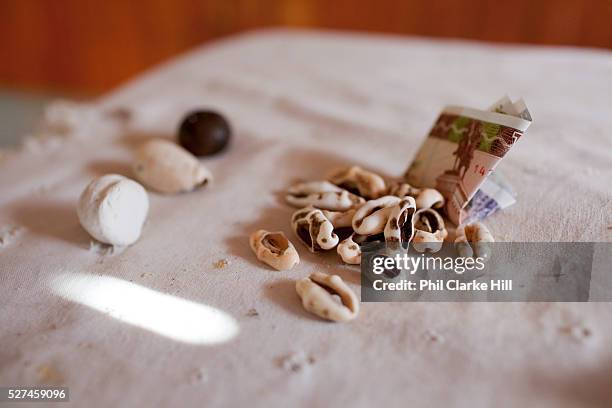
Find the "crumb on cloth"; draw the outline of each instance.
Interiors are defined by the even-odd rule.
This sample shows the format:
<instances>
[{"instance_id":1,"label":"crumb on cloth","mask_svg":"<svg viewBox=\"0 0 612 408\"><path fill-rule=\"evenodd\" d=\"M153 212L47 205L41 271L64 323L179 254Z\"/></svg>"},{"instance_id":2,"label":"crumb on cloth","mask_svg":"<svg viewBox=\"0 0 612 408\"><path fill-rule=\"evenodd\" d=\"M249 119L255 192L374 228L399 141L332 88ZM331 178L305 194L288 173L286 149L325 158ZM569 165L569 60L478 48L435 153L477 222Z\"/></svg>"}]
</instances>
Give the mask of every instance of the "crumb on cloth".
<instances>
[{"instance_id":1,"label":"crumb on cloth","mask_svg":"<svg viewBox=\"0 0 612 408\"><path fill-rule=\"evenodd\" d=\"M311 366L315 363L314 357L308 355L303 351L299 351L297 352L293 352L288 355L281 358L280 361L280 367L287 371L296 372L300 372L307 368Z\"/></svg>"},{"instance_id":2,"label":"crumb on cloth","mask_svg":"<svg viewBox=\"0 0 612 408\"><path fill-rule=\"evenodd\" d=\"M216 269L222 269L229 265L229 261L225 259L219 259L213 263L213 267Z\"/></svg>"},{"instance_id":3,"label":"crumb on cloth","mask_svg":"<svg viewBox=\"0 0 612 408\"><path fill-rule=\"evenodd\" d=\"M19 226L7 226L3 227L0 227L0 248L8 245L21 234L24 230L24 228Z\"/></svg>"},{"instance_id":4,"label":"crumb on cloth","mask_svg":"<svg viewBox=\"0 0 612 408\"><path fill-rule=\"evenodd\" d=\"M190 375L190 380L191 384L196 384L200 383L200 384L208 382L209 378L209 375L205 368L197 368L193 370L192 371Z\"/></svg>"},{"instance_id":5,"label":"crumb on cloth","mask_svg":"<svg viewBox=\"0 0 612 408\"><path fill-rule=\"evenodd\" d=\"M582 341L592 336L592 331L587 327L583 325L579 324L573 324L565 326L559 328L559 332L563 335L565 335L576 341Z\"/></svg>"},{"instance_id":6,"label":"crumb on cloth","mask_svg":"<svg viewBox=\"0 0 612 408\"><path fill-rule=\"evenodd\" d=\"M64 378L54 365L50 364L43 364L37 367L37 372L39 379L42 384L56 385L64 383Z\"/></svg>"}]
</instances>

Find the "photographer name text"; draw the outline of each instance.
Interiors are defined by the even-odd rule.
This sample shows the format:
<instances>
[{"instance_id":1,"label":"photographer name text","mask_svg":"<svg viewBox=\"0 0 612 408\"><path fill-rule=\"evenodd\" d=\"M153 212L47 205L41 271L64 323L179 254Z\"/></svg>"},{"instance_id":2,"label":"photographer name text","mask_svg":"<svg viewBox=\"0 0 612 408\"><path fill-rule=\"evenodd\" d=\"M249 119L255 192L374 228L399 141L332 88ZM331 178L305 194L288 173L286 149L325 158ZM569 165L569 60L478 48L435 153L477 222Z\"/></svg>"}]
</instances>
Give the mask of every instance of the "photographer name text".
<instances>
[{"instance_id":1,"label":"photographer name text","mask_svg":"<svg viewBox=\"0 0 612 408\"><path fill-rule=\"evenodd\" d=\"M456 280L444 280L440 279L436 280L425 279L415 280L404 280L394 282L386 282L382 280L375 280L372 286L374 290L379 291L490 291L512 291L512 279L506 279L492 280L488 282L479 282L475 280L467 282Z\"/></svg>"}]
</instances>

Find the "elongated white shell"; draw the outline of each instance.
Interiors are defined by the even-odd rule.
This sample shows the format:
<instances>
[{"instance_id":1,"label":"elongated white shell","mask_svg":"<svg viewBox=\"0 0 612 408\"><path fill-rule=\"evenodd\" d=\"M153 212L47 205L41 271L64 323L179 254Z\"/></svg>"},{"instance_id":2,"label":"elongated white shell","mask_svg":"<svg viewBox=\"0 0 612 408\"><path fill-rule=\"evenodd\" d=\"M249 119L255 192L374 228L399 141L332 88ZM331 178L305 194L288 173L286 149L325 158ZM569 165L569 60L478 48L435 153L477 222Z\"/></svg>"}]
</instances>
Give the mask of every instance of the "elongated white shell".
<instances>
[{"instance_id":1,"label":"elongated white shell","mask_svg":"<svg viewBox=\"0 0 612 408\"><path fill-rule=\"evenodd\" d=\"M442 248L443 242L448 235L443 218L439 214L436 210L429 208L422 208L414 214L415 233L413 241L413 247L419 252L437 252Z\"/></svg>"},{"instance_id":2,"label":"elongated white shell","mask_svg":"<svg viewBox=\"0 0 612 408\"><path fill-rule=\"evenodd\" d=\"M154 139L144 143L136 150L133 169L137 179L146 185L159 192L169 194L190 191L198 187L204 186L212 180L212 175L191 153L179 146L169 141L161 139Z\"/></svg>"},{"instance_id":3,"label":"elongated white shell","mask_svg":"<svg viewBox=\"0 0 612 408\"><path fill-rule=\"evenodd\" d=\"M326 319L339 322L344 322L352 320L357 317L359 310L359 302L356 296L353 292L343 281L338 275L329 275L324 273L314 272L307 278L300 280L296 283L296 290L302 301L303 307L308 311ZM332 294L336 294L340 297L342 304L338 303L333 299Z\"/></svg>"},{"instance_id":4,"label":"elongated white shell","mask_svg":"<svg viewBox=\"0 0 612 408\"><path fill-rule=\"evenodd\" d=\"M339 238L334 232L334 228L331 222L325 216L321 210L311 207L307 207L293 213L291 222L292 228L297 237L313 252L320 250L328 250L333 248L338 244Z\"/></svg>"},{"instance_id":5,"label":"elongated white shell","mask_svg":"<svg viewBox=\"0 0 612 408\"><path fill-rule=\"evenodd\" d=\"M486 259L490 257L491 253L490 249L487 244L494 242L494 238L486 226L479 222L474 222L472 223L462 224L457 228L456 233L455 246L460 256L465 257L473 257L471 256L481 257Z\"/></svg>"},{"instance_id":6,"label":"elongated white shell","mask_svg":"<svg viewBox=\"0 0 612 408\"><path fill-rule=\"evenodd\" d=\"M416 197L421 191L421 189L413 187L409 184L404 182L399 182L395 182L389 183L388 190L387 194L396 196L400 197L409 196Z\"/></svg>"},{"instance_id":7,"label":"elongated white shell","mask_svg":"<svg viewBox=\"0 0 612 408\"><path fill-rule=\"evenodd\" d=\"M337 248L337 252L345 263L359 265L361 262L361 251L360 247L353 239L354 233L351 236L345 239L338 244Z\"/></svg>"},{"instance_id":8,"label":"elongated white shell","mask_svg":"<svg viewBox=\"0 0 612 408\"><path fill-rule=\"evenodd\" d=\"M334 228L341 228L352 227L352 220L357 209L351 209L344 211L336 211L324 210L322 211L326 218L333 224Z\"/></svg>"},{"instance_id":9,"label":"elongated white shell","mask_svg":"<svg viewBox=\"0 0 612 408\"><path fill-rule=\"evenodd\" d=\"M333 184L328 181L312 181L308 182L303 182L295 184L287 190L288 195L297 196L305 196L311 194L325 192L334 192L343 191L343 189Z\"/></svg>"},{"instance_id":10,"label":"elongated white shell","mask_svg":"<svg viewBox=\"0 0 612 408\"><path fill-rule=\"evenodd\" d=\"M299 263L299 256L293 244L288 240L283 232L279 231L275 232L271 232L264 230L258 230L251 235L249 241L251 248L259 260L267 264L277 270L289 270Z\"/></svg>"},{"instance_id":11,"label":"elongated white shell","mask_svg":"<svg viewBox=\"0 0 612 408\"><path fill-rule=\"evenodd\" d=\"M359 206L365 202L363 198L355 195L327 181L315 181L296 184L289 188L285 197L287 202L292 206L301 208L311 206L321 209L335 211L345 211L355 207Z\"/></svg>"},{"instance_id":12,"label":"elongated white shell","mask_svg":"<svg viewBox=\"0 0 612 408\"><path fill-rule=\"evenodd\" d=\"M300 207L310 206L321 209L335 211L345 211L355 207L359 206L366 201L362 198L357 196L347 191L343 190L341 191L333 192L329 191L309 194L305 196L286 195L287 202L293 206Z\"/></svg>"},{"instance_id":13,"label":"elongated white shell","mask_svg":"<svg viewBox=\"0 0 612 408\"><path fill-rule=\"evenodd\" d=\"M440 208L444 206L445 201L443 196L438 190L430 188L425 188L418 193L415 198L416 204L416 209L433 208Z\"/></svg>"},{"instance_id":14,"label":"elongated white shell","mask_svg":"<svg viewBox=\"0 0 612 408\"><path fill-rule=\"evenodd\" d=\"M386 243L394 242L406 247L412 241L414 234L414 229L413 216L416 210L415 200L412 197L406 196L391 208L384 231L384 235Z\"/></svg>"},{"instance_id":15,"label":"elongated white shell","mask_svg":"<svg viewBox=\"0 0 612 408\"><path fill-rule=\"evenodd\" d=\"M360 235L371 235L383 232L389 216L392 207L400 201L400 198L395 196L384 196L377 199L368 201L356 211L352 221L352 225L355 232Z\"/></svg>"},{"instance_id":16,"label":"elongated white shell","mask_svg":"<svg viewBox=\"0 0 612 408\"><path fill-rule=\"evenodd\" d=\"M370 171L365 170L358 166L351 166L351 167L333 172L328 179L336 185L368 199L375 199L385 194L387 187L383 178L377 174Z\"/></svg>"},{"instance_id":17,"label":"elongated white shell","mask_svg":"<svg viewBox=\"0 0 612 408\"><path fill-rule=\"evenodd\" d=\"M149 207L148 196L145 189L138 183L125 177L114 174L109 174L93 180L81 194L77 207L77 214L81 225L92 237L103 243L118 246L130 245L137 241L141 234L142 227L146 219Z\"/></svg>"}]
</instances>

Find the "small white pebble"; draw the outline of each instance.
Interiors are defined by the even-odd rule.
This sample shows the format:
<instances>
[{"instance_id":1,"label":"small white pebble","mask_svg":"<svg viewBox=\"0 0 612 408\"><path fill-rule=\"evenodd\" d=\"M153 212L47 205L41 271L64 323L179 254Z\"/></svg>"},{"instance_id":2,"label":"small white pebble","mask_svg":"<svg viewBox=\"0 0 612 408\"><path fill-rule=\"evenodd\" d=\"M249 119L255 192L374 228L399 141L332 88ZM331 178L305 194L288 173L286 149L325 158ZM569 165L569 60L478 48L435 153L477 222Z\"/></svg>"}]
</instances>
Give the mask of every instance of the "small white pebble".
<instances>
[{"instance_id":1,"label":"small white pebble","mask_svg":"<svg viewBox=\"0 0 612 408\"><path fill-rule=\"evenodd\" d=\"M149 209L149 200L145 189L135 181L116 174L109 174L93 180L84 190L79 199L77 210L77 214L82 227L94 238L103 243L115 246L129 246L138 240Z\"/></svg>"}]
</instances>

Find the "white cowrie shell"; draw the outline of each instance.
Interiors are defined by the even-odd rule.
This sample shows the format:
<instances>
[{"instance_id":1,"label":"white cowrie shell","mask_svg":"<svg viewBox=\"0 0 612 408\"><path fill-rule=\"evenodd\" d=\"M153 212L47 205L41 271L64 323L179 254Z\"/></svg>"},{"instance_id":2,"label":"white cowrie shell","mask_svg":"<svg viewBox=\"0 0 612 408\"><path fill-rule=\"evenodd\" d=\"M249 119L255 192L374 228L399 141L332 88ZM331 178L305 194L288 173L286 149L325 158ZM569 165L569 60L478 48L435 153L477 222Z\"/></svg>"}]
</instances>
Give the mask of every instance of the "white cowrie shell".
<instances>
[{"instance_id":1,"label":"white cowrie shell","mask_svg":"<svg viewBox=\"0 0 612 408\"><path fill-rule=\"evenodd\" d=\"M474 256L488 259L491 254L487 243L494 242L494 238L486 226L479 222L475 222L471 223L463 224L457 228L456 233L455 246L460 256L465 257L470 257Z\"/></svg>"},{"instance_id":2,"label":"white cowrie shell","mask_svg":"<svg viewBox=\"0 0 612 408\"><path fill-rule=\"evenodd\" d=\"M357 209L351 209L344 211L334 211L324 210L322 211L325 216L332 224L336 229L341 228L352 227L352 220Z\"/></svg>"},{"instance_id":3,"label":"white cowrie shell","mask_svg":"<svg viewBox=\"0 0 612 408\"><path fill-rule=\"evenodd\" d=\"M404 182L395 182L390 184L387 194L397 196L401 198L405 196L409 196L416 197L421 191L421 189L413 187L409 184Z\"/></svg>"},{"instance_id":4,"label":"white cowrie shell","mask_svg":"<svg viewBox=\"0 0 612 408\"><path fill-rule=\"evenodd\" d=\"M355 232L360 235L373 235L383 232L392 206L396 205L400 200L400 198L395 196L384 196L377 199L368 201L356 211L352 221L352 225Z\"/></svg>"},{"instance_id":5,"label":"white cowrie shell","mask_svg":"<svg viewBox=\"0 0 612 408\"><path fill-rule=\"evenodd\" d=\"M448 234L445 225L444 221L437 211L429 208L422 208L424 209L417 210L414 216L415 233L413 241L413 247L419 252L437 252L442 248L443 242Z\"/></svg>"},{"instance_id":6,"label":"white cowrie shell","mask_svg":"<svg viewBox=\"0 0 612 408\"><path fill-rule=\"evenodd\" d=\"M305 196L286 195L287 202L292 205L298 207L311 206L320 209L336 211L345 211L361 205L366 201L361 197L359 197L345 190L339 191L329 191L309 194Z\"/></svg>"},{"instance_id":7,"label":"white cowrie shell","mask_svg":"<svg viewBox=\"0 0 612 408\"><path fill-rule=\"evenodd\" d=\"M414 232L413 216L416 210L416 206L414 198L407 196L400 200L397 204L392 207L384 230L384 235L386 243L397 243L401 246L407 247L413 238Z\"/></svg>"},{"instance_id":8,"label":"white cowrie shell","mask_svg":"<svg viewBox=\"0 0 612 408\"><path fill-rule=\"evenodd\" d=\"M133 169L138 180L155 190L162 193L172 193L187 192L204 185L212 180L212 175L196 158L183 148L169 141L161 139L154 139L144 143L136 151Z\"/></svg>"},{"instance_id":9,"label":"white cowrie shell","mask_svg":"<svg viewBox=\"0 0 612 408\"><path fill-rule=\"evenodd\" d=\"M278 270L289 270L299 263L299 256L294 246L286 237L283 232L271 232L264 230L259 230L251 234L249 241L251 248L259 260Z\"/></svg>"},{"instance_id":10,"label":"white cowrie shell","mask_svg":"<svg viewBox=\"0 0 612 408\"><path fill-rule=\"evenodd\" d=\"M324 273L314 272L307 278L300 280L296 283L296 290L299 297L301 298L303 307L308 311L322 318L338 322L344 322L352 320L357 317L359 310L359 302L356 296L353 292L343 281L338 275L329 275ZM339 295L342 303L335 301L331 294Z\"/></svg>"},{"instance_id":11,"label":"white cowrie shell","mask_svg":"<svg viewBox=\"0 0 612 408\"><path fill-rule=\"evenodd\" d=\"M372 172L365 170L358 166L351 166L351 167L333 172L328 179L334 184L353 193L368 199L375 199L385 194L387 188L384 179L380 176Z\"/></svg>"},{"instance_id":12,"label":"white cowrie shell","mask_svg":"<svg viewBox=\"0 0 612 408\"><path fill-rule=\"evenodd\" d=\"M363 204L365 200L327 181L317 181L296 184L289 189L285 198L288 203L293 206L303 208L301 207L312 206L316 208L335 211L344 211Z\"/></svg>"},{"instance_id":13,"label":"white cowrie shell","mask_svg":"<svg viewBox=\"0 0 612 408\"><path fill-rule=\"evenodd\" d=\"M443 196L438 190L431 188L426 188L422 189L413 187L409 184L404 182L396 182L390 185L388 192L389 195L394 195L399 197L410 196L416 199L416 209L429 208L439 208L443 207L445 201Z\"/></svg>"},{"instance_id":14,"label":"white cowrie shell","mask_svg":"<svg viewBox=\"0 0 612 408\"><path fill-rule=\"evenodd\" d=\"M416 196L415 200L417 209L432 208L440 208L444 206L445 201L443 196L438 190L430 188L425 188L420 191Z\"/></svg>"},{"instance_id":15,"label":"white cowrie shell","mask_svg":"<svg viewBox=\"0 0 612 408\"><path fill-rule=\"evenodd\" d=\"M325 192L334 192L343 191L343 189L328 181L312 181L310 182L304 182L295 184L287 190L288 195L295 196L306 196L310 194Z\"/></svg>"},{"instance_id":16,"label":"white cowrie shell","mask_svg":"<svg viewBox=\"0 0 612 408\"><path fill-rule=\"evenodd\" d=\"M119 246L131 245L138 240L149 209L149 202L146 190L138 183L121 175L109 174L93 180L89 184L82 193L79 199L77 207L77 214L81 225L92 237L103 243Z\"/></svg>"},{"instance_id":17,"label":"white cowrie shell","mask_svg":"<svg viewBox=\"0 0 612 408\"><path fill-rule=\"evenodd\" d=\"M339 238L334 232L334 228L331 222L326 218L321 210L311 207L307 207L297 211L293 214L291 222L292 228L297 237L313 252L320 250L326 250L334 248L338 244Z\"/></svg>"},{"instance_id":18,"label":"white cowrie shell","mask_svg":"<svg viewBox=\"0 0 612 408\"><path fill-rule=\"evenodd\" d=\"M361 263L361 251L360 247L353 239L354 233L351 236L345 239L338 244L337 248L337 252L345 263L350 264L355 264L357 265Z\"/></svg>"}]
</instances>

